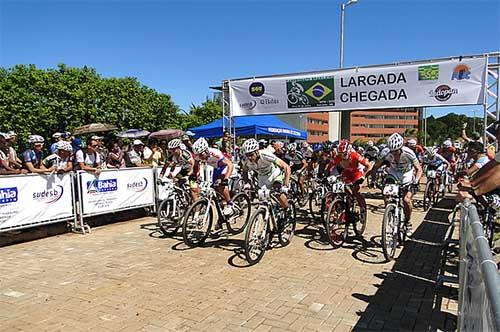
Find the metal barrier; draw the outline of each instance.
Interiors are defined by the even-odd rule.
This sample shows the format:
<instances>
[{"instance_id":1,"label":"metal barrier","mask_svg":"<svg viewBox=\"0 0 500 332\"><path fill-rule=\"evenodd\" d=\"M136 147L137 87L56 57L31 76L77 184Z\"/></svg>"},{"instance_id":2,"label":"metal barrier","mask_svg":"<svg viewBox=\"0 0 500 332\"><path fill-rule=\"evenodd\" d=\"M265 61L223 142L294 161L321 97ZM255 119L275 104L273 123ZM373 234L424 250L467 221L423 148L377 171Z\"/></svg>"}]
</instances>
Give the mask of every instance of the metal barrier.
<instances>
[{"instance_id":1,"label":"metal barrier","mask_svg":"<svg viewBox=\"0 0 500 332\"><path fill-rule=\"evenodd\" d=\"M484 233L476 207L468 202L461 205L460 253L459 280L459 295L458 322L457 326L459 331L493 331L500 332L500 279L495 262L493 261L491 251Z\"/></svg>"},{"instance_id":2,"label":"metal barrier","mask_svg":"<svg viewBox=\"0 0 500 332\"><path fill-rule=\"evenodd\" d=\"M74 177L71 173L64 174L35 174L0 176L0 232L5 232L65 221L74 221L76 217L75 204L74 206L75 194L73 189Z\"/></svg>"}]
</instances>

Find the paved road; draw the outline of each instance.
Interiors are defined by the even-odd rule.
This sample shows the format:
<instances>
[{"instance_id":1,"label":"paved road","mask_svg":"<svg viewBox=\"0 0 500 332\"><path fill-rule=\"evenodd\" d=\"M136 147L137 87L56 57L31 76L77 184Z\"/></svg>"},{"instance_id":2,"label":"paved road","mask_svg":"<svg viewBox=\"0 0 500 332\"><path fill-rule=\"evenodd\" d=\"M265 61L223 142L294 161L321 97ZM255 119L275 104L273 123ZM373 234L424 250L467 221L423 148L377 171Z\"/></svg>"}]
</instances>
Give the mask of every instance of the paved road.
<instances>
[{"instance_id":1,"label":"paved road","mask_svg":"<svg viewBox=\"0 0 500 332\"><path fill-rule=\"evenodd\" d=\"M414 214L415 239L407 244L395 262L385 263L379 245L383 205L380 199L370 199L369 225L363 239L351 239L343 248L334 250L326 244L319 227L302 223L298 224L297 235L289 247L269 250L258 265L249 268L240 255L241 239L226 239L210 240L204 248L186 249L180 237L164 238L157 232L152 217L95 228L90 235L65 234L0 249L0 331L289 331L454 330L456 323L456 302L449 298L456 296L456 289L444 288L437 293L434 286L439 264L439 245L446 230L448 209L433 209L425 217L421 211ZM451 202L443 202L441 206L449 209Z\"/></svg>"}]
</instances>

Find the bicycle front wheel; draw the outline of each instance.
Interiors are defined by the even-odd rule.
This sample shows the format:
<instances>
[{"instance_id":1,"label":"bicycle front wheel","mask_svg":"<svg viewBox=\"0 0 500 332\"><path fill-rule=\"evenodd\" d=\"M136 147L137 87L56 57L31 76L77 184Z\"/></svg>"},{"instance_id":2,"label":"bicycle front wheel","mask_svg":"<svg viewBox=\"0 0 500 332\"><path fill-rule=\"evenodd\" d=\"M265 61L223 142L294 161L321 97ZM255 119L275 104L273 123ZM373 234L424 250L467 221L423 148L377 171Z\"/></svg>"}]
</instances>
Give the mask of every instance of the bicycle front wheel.
<instances>
[{"instance_id":1,"label":"bicycle front wheel","mask_svg":"<svg viewBox=\"0 0 500 332\"><path fill-rule=\"evenodd\" d=\"M321 195L322 191L321 190L317 190L315 191L309 195L309 208L312 218L315 219L322 216L321 215L322 199Z\"/></svg>"},{"instance_id":2,"label":"bicycle front wheel","mask_svg":"<svg viewBox=\"0 0 500 332\"><path fill-rule=\"evenodd\" d=\"M359 237L363 235L366 229L367 219L367 213L366 209L362 214L360 207L355 202L353 205L353 211L352 211L355 217L354 224L354 228L355 234Z\"/></svg>"},{"instance_id":3,"label":"bicycle front wheel","mask_svg":"<svg viewBox=\"0 0 500 332\"><path fill-rule=\"evenodd\" d=\"M396 206L393 204L388 204L385 209L382 226L382 247L384 256L387 261L393 260L395 253L398 243L398 221L396 217Z\"/></svg>"},{"instance_id":4,"label":"bicycle front wheel","mask_svg":"<svg viewBox=\"0 0 500 332\"><path fill-rule=\"evenodd\" d=\"M265 209L261 208L254 212L249 221L245 236L245 256L247 261L250 265L254 265L260 261L264 255L269 241L269 225L268 221L265 217L266 213Z\"/></svg>"},{"instance_id":5,"label":"bicycle front wheel","mask_svg":"<svg viewBox=\"0 0 500 332\"><path fill-rule=\"evenodd\" d=\"M195 247L204 243L210 232L214 216L213 210L207 199L201 199L192 204L186 213L183 224L183 237L184 243L190 247Z\"/></svg>"},{"instance_id":6,"label":"bicycle front wheel","mask_svg":"<svg viewBox=\"0 0 500 332\"><path fill-rule=\"evenodd\" d=\"M157 213L157 218L158 226L165 236L170 236L176 233L179 227L180 227L179 220L174 217L173 214L175 201L173 200L163 200L160 204Z\"/></svg>"},{"instance_id":7,"label":"bicycle front wheel","mask_svg":"<svg viewBox=\"0 0 500 332\"><path fill-rule=\"evenodd\" d=\"M427 211L434 202L435 196L435 194L434 185L432 181L429 181L426 185L426 187L423 199L423 205L424 211Z\"/></svg>"},{"instance_id":8,"label":"bicycle front wheel","mask_svg":"<svg viewBox=\"0 0 500 332\"><path fill-rule=\"evenodd\" d=\"M251 214L251 205L250 198L244 193L239 193L232 198L233 204L234 214L228 219L227 225L229 232L233 234L238 234L242 232L247 224Z\"/></svg>"},{"instance_id":9,"label":"bicycle front wheel","mask_svg":"<svg viewBox=\"0 0 500 332\"><path fill-rule=\"evenodd\" d=\"M347 234L346 207L345 202L341 199L335 199L331 204L328 210L325 222L325 227L328 241L334 248L338 248L342 246L346 240Z\"/></svg>"}]
</instances>

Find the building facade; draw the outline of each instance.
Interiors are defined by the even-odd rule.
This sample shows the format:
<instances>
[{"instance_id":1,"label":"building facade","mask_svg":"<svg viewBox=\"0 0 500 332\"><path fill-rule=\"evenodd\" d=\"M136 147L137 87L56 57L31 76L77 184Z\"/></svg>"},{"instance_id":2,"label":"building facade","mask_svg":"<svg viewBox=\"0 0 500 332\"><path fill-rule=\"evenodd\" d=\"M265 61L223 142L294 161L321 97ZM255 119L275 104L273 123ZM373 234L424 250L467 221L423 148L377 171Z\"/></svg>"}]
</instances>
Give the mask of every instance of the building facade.
<instances>
[{"instance_id":1,"label":"building facade","mask_svg":"<svg viewBox=\"0 0 500 332\"><path fill-rule=\"evenodd\" d=\"M399 109L389 109L371 110L355 111L351 113L350 140L353 141L358 139L378 141L382 138L386 138L395 132L403 134L408 129L419 129L419 122L422 110L422 108L403 108Z\"/></svg>"},{"instance_id":2,"label":"building facade","mask_svg":"<svg viewBox=\"0 0 500 332\"><path fill-rule=\"evenodd\" d=\"M329 139L329 112L322 112L320 113L307 113L307 123L306 127L308 135L307 141L310 143L314 143L323 142Z\"/></svg>"}]
</instances>

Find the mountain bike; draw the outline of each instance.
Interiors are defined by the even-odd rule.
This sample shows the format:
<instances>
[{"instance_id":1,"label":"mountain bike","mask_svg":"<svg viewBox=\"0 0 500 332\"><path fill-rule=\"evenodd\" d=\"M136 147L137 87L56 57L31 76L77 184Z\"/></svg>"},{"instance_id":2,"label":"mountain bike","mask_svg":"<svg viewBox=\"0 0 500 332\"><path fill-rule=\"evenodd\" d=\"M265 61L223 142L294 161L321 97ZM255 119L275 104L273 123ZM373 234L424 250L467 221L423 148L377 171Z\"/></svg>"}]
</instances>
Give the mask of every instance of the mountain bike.
<instances>
[{"instance_id":1,"label":"mountain bike","mask_svg":"<svg viewBox=\"0 0 500 332\"><path fill-rule=\"evenodd\" d=\"M278 201L280 193L276 190L268 189L265 185L258 190L259 205L252 215L246 230L245 239L245 253L246 259L250 265L254 265L260 261L264 255L266 250L271 242L274 234L278 234L278 241L283 247L288 245L294 236L296 224L296 210L294 200L288 200L288 207L286 210L281 207Z\"/></svg>"},{"instance_id":2,"label":"mountain bike","mask_svg":"<svg viewBox=\"0 0 500 332\"><path fill-rule=\"evenodd\" d=\"M159 191L159 196L161 200L158 206L157 219L158 226L165 236L170 236L176 233L179 228L182 224L182 219L187 209L191 203L191 196L188 194L189 188L185 186L180 188L172 179L163 180L159 179L158 183L160 187Z\"/></svg>"},{"instance_id":3,"label":"mountain bike","mask_svg":"<svg viewBox=\"0 0 500 332\"><path fill-rule=\"evenodd\" d=\"M327 183L325 183L325 180L316 178L318 179L311 181L311 187L309 197L309 210L312 217L314 219L320 218L323 214L324 202L328 189Z\"/></svg>"},{"instance_id":4,"label":"mountain bike","mask_svg":"<svg viewBox=\"0 0 500 332\"><path fill-rule=\"evenodd\" d=\"M304 189L302 192L300 185L298 178L299 178L297 174L293 174L290 180L290 192L289 196L294 199L295 199L299 207L304 207L308 204L311 183L310 179L306 175L302 175L304 184Z\"/></svg>"},{"instance_id":5,"label":"mountain bike","mask_svg":"<svg viewBox=\"0 0 500 332\"><path fill-rule=\"evenodd\" d=\"M216 220L216 230L219 236L224 234L223 227L227 228L227 233L234 235L242 232L249 220L251 209L251 205L249 197L244 193L238 193L232 198L233 206L233 213L227 216L222 213L223 197L214 187L219 185L217 183L213 185L209 182L202 182L200 185L200 199L193 203L187 211L184 218L182 231L184 243L190 247L194 247L202 245L210 234L212 230L212 225Z\"/></svg>"},{"instance_id":6,"label":"mountain bike","mask_svg":"<svg viewBox=\"0 0 500 332\"><path fill-rule=\"evenodd\" d=\"M423 199L423 207L425 212L432 206L437 203L437 202L444 194L440 188L439 180L440 172L436 170L428 169L426 175L427 181Z\"/></svg>"},{"instance_id":7,"label":"mountain bike","mask_svg":"<svg viewBox=\"0 0 500 332\"><path fill-rule=\"evenodd\" d=\"M386 205L383 218L382 227L382 247L384 256L388 262L393 259L398 245L404 245L406 241L407 227L404 211L403 204L404 193L410 189L411 184L403 186L400 184L386 184L383 191L383 194L386 199Z\"/></svg>"},{"instance_id":8,"label":"mountain bike","mask_svg":"<svg viewBox=\"0 0 500 332\"><path fill-rule=\"evenodd\" d=\"M366 211L362 213L352 192L350 185L346 185L340 176L331 176L327 179L331 184L331 191L334 195L333 201L329 205L324 223L329 243L335 248L338 248L342 246L347 238L349 229L349 225L352 225L356 235L361 236L364 232L366 228Z\"/></svg>"}]
</instances>

